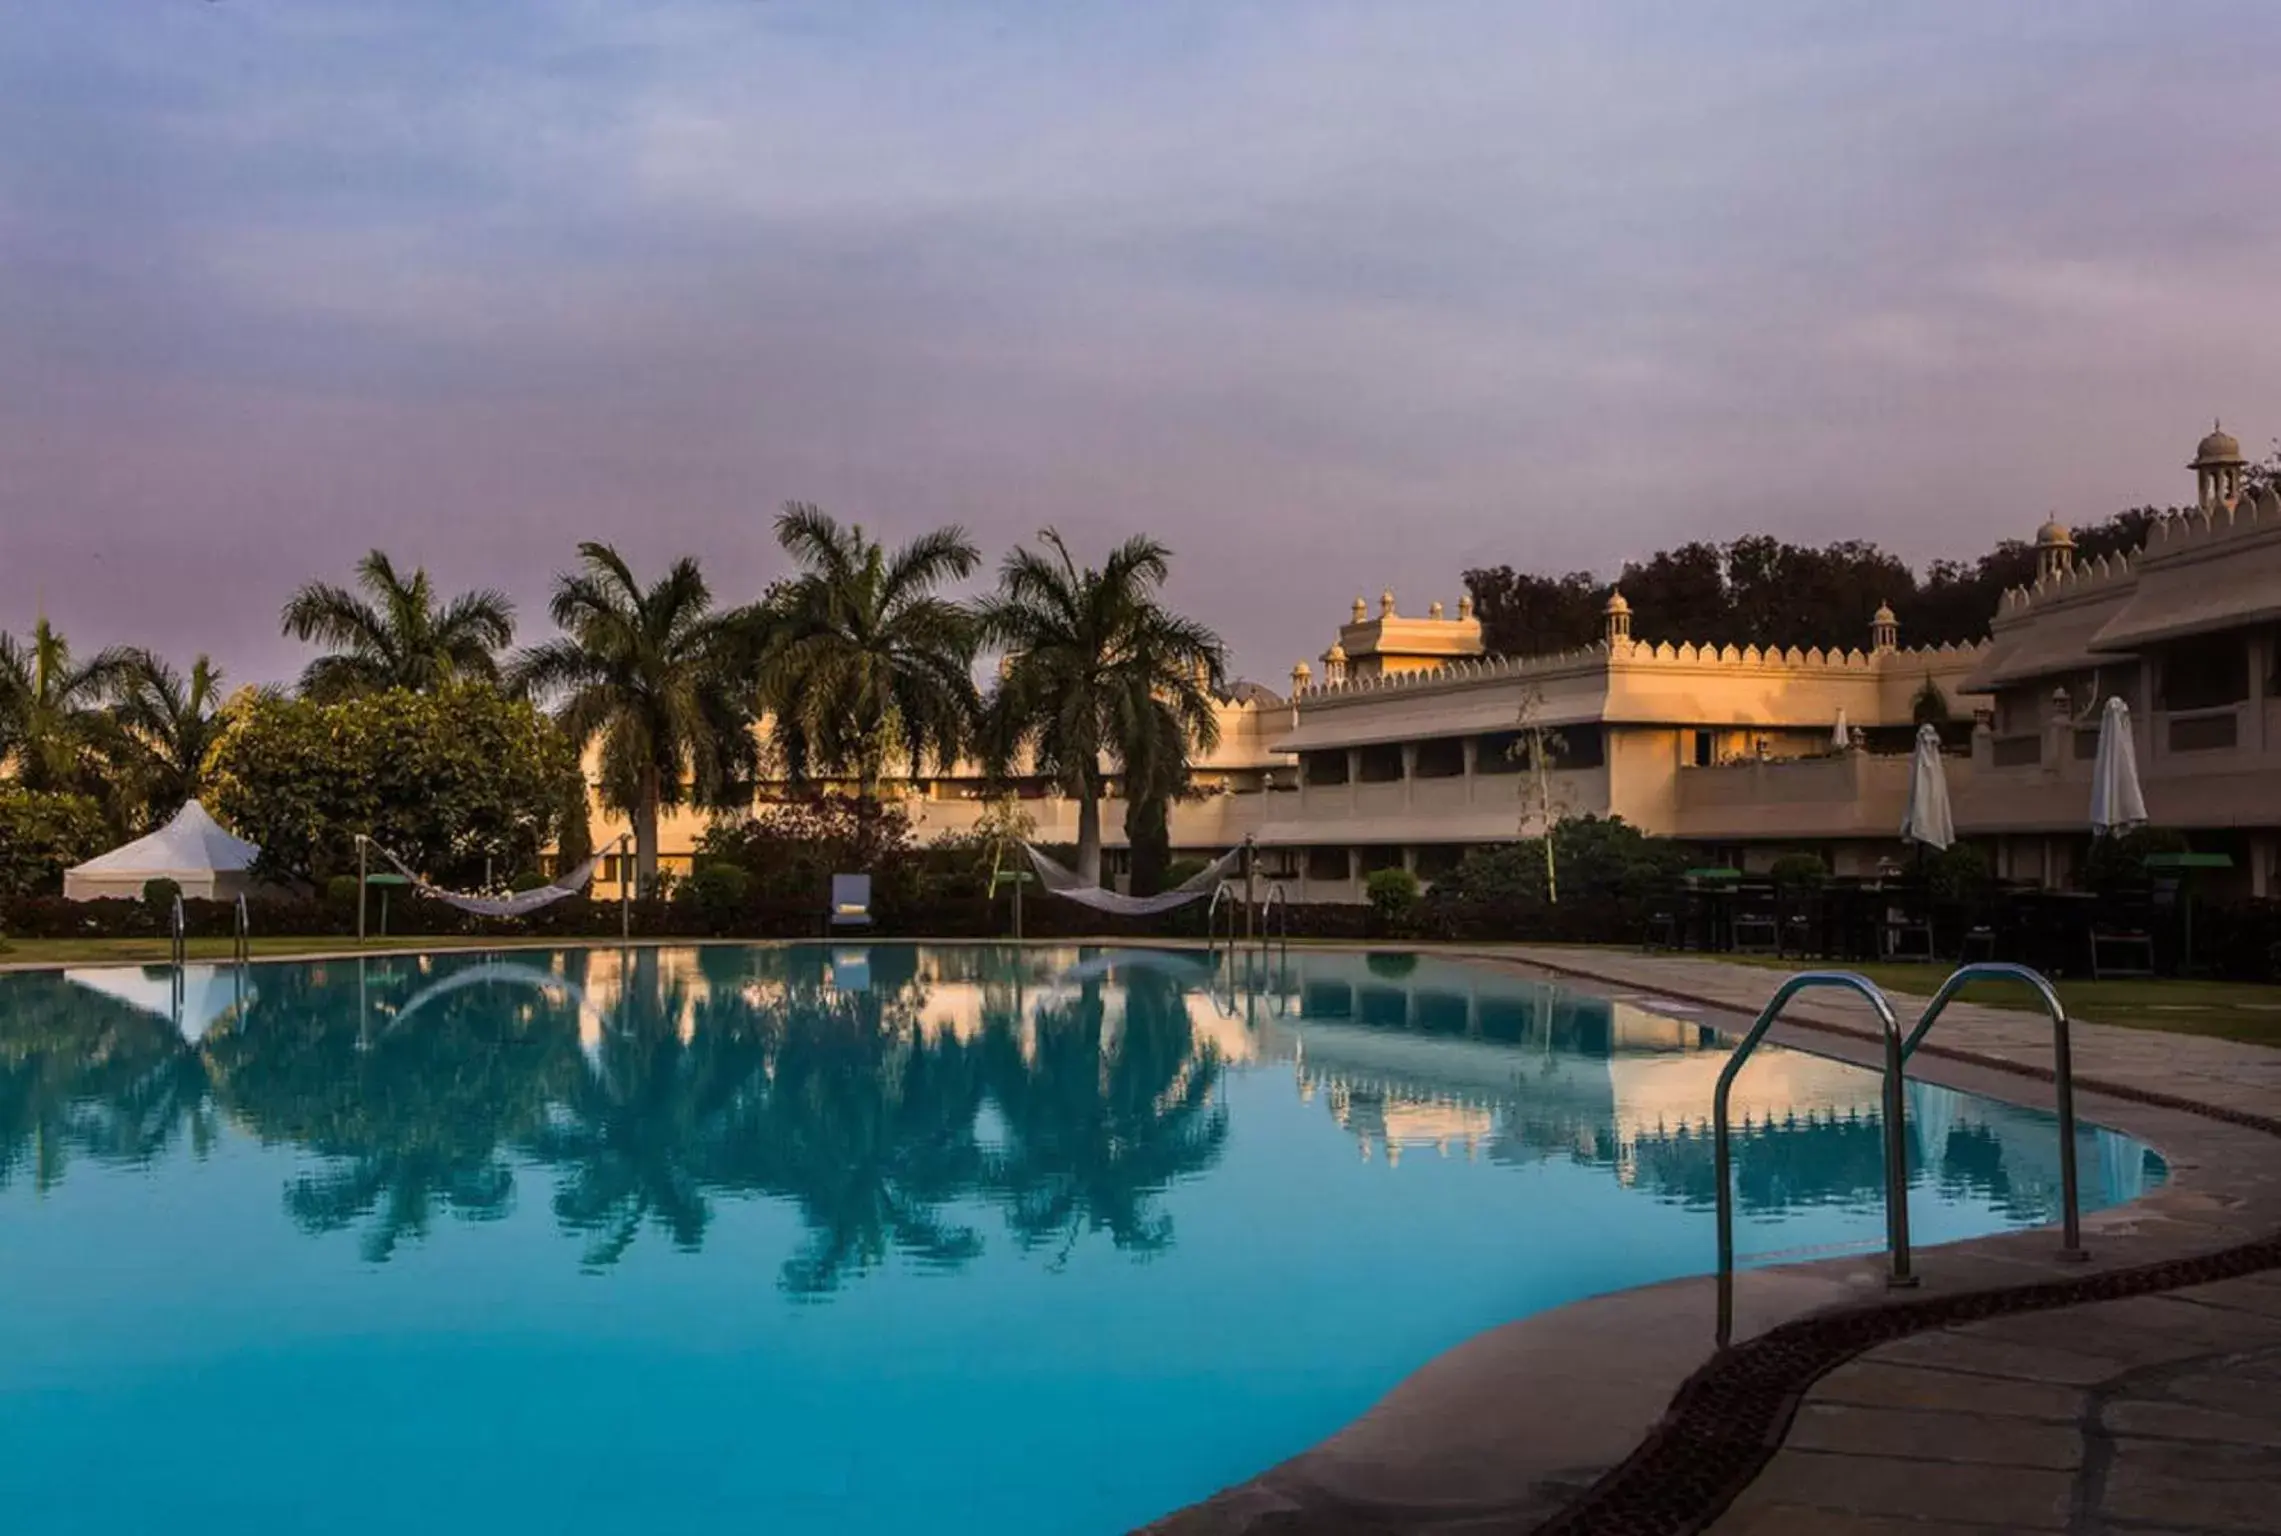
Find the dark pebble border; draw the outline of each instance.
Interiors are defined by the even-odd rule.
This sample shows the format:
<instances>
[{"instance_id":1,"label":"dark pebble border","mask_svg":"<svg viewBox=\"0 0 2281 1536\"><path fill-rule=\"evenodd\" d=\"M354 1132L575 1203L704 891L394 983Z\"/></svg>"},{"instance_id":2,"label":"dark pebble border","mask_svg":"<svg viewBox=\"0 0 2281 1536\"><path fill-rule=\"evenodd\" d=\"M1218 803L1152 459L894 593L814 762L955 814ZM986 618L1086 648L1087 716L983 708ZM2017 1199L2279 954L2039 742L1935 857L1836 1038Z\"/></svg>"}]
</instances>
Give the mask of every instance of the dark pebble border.
<instances>
[{"instance_id":1,"label":"dark pebble border","mask_svg":"<svg viewBox=\"0 0 2281 1536\"><path fill-rule=\"evenodd\" d=\"M1637 1449L1558 1515L1534 1528L1533 1536L1692 1536L1717 1519L1774 1457L1806 1392L1819 1377L1865 1351L1920 1331L2012 1315L2132 1297L2236 1278L2281 1266L2281 1233L2214 1252L2074 1278L1817 1314L1784 1324L1712 1358L1679 1388L1663 1418ZM2221 1121L2281 1137L2281 1120L2197 1103L2179 1096L2077 1076L2081 1090ZM2050 1069L1927 1043L1919 1052L2051 1082ZM1871 1041L1876 1037L1844 1026L1796 1018L1799 1027ZM1732 1013L1732 1005L1667 990L1636 987Z\"/></svg>"}]
</instances>

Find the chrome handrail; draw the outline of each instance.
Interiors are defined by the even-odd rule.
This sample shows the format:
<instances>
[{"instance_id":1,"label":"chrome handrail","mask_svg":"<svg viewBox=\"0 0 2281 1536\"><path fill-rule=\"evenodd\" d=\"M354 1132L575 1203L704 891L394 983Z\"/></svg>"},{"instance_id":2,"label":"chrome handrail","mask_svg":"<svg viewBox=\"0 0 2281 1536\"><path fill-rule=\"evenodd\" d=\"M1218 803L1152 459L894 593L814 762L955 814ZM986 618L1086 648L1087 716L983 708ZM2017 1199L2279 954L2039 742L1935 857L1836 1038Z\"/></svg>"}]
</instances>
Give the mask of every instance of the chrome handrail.
<instances>
[{"instance_id":1,"label":"chrome handrail","mask_svg":"<svg viewBox=\"0 0 2281 1536\"><path fill-rule=\"evenodd\" d=\"M1207 913L1207 953L1217 952L1218 946L1218 914L1224 903L1229 909L1229 947L1232 951L1237 944L1236 910L1239 900L1235 893L1233 883L1223 879L1215 888Z\"/></svg>"},{"instance_id":2,"label":"chrome handrail","mask_svg":"<svg viewBox=\"0 0 2281 1536\"><path fill-rule=\"evenodd\" d=\"M186 915L182 897L178 894L173 898L170 916L171 960L178 977L186 963L187 951Z\"/></svg>"},{"instance_id":3,"label":"chrome handrail","mask_svg":"<svg viewBox=\"0 0 2281 1536\"><path fill-rule=\"evenodd\" d=\"M240 967L250 964L251 948L250 914L246 896L241 892L236 898L234 909L233 962Z\"/></svg>"},{"instance_id":4,"label":"chrome handrail","mask_svg":"<svg viewBox=\"0 0 2281 1536\"><path fill-rule=\"evenodd\" d=\"M2063 1259L2079 1261L2089 1257L2081 1244L2079 1190L2072 1081L2070 1026L2066 1011L2050 982L2039 972L2017 963L1992 961L1963 964L1944 981L1901 1046L1903 1064L1912 1056L1939 1016L1960 991L1974 980L2011 979L2024 983L2037 994L2053 1024L2054 1080L2059 1133L2063 1208Z\"/></svg>"},{"instance_id":5,"label":"chrome handrail","mask_svg":"<svg viewBox=\"0 0 2281 1536\"><path fill-rule=\"evenodd\" d=\"M1718 1254L1718 1310L1716 1341L1721 1349L1730 1342L1732 1330L1734 1246L1728 1106L1735 1077L1789 1001L1800 992L1820 988L1851 990L1868 1001L1882 1025L1885 1055L1883 1093L1886 1213L1890 1287L1913 1287L1908 1216L1902 1035L1890 1002L1873 982L1856 973L1837 971L1798 972L1785 980L1732 1051L1714 1089L1713 1122Z\"/></svg>"},{"instance_id":6,"label":"chrome handrail","mask_svg":"<svg viewBox=\"0 0 2281 1536\"><path fill-rule=\"evenodd\" d=\"M1281 881L1271 882L1261 906L1259 942L1262 949L1277 939L1286 950L1289 942L1290 906L1287 890ZM1281 920L1279 933L1273 920L1279 912Z\"/></svg>"}]
</instances>

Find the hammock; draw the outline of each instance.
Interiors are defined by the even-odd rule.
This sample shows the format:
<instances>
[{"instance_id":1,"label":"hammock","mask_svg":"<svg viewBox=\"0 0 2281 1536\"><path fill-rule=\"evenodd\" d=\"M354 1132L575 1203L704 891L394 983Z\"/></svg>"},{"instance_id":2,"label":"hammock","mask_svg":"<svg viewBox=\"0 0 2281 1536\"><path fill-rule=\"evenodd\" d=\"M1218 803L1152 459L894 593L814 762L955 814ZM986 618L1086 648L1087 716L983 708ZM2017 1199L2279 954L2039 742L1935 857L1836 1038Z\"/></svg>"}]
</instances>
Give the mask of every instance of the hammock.
<instances>
[{"instance_id":1,"label":"hammock","mask_svg":"<svg viewBox=\"0 0 2281 1536\"><path fill-rule=\"evenodd\" d=\"M504 896L490 896L455 892L440 888L422 878L386 847L367 838L368 845L380 853L419 893L471 914L490 917L519 917L579 893L590 881L603 856L597 854L553 882L540 887Z\"/></svg>"},{"instance_id":2,"label":"hammock","mask_svg":"<svg viewBox=\"0 0 2281 1536\"><path fill-rule=\"evenodd\" d=\"M1239 865L1245 850L1239 847L1177 887L1153 896L1136 898L1097 886L1084 885L1077 874L1044 856L1037 848L1024 842L1023 847L1047 892L1108 913L1126 916L1148 916L1170 911L1211 895L1223 878Z\"/></svg>"}]
</instances>

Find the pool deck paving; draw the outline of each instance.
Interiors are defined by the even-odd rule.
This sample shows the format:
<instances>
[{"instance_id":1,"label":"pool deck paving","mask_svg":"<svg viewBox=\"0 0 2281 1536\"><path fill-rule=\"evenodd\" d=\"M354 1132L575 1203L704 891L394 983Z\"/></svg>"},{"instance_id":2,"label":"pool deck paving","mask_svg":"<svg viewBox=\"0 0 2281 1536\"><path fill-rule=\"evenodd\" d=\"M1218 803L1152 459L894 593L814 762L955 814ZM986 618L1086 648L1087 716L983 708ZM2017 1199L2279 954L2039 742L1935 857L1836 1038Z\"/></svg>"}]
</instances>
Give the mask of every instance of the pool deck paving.
<instances>
[{"instance_id":1,"label":"pool deck paving","mask_svg":"<svg viewBox=\"0 0 2281 1536\"><path fill-rule=\"evenodd\" d=\"M2169 1180L2139 1201L2084 1217L2088 1262L2063 1259L2050 1228L1919 1250L1915 1289L1887 1290L1881 1254L1779 1266L1737 1276L1735 1350L1718 1357L1711 1343L1712 1283L1706 1276L1601 1296L1494 1329L1430 1363L1344 1432L1256 1479L1149 1527L1152 1536L1322 1532L1329 1536L1714 1532L1718 1536L1971 1536L2020 1531L2198 1536L2281 1530L2281 1266L2209 1281L2181 1260L2254 1265L2239 1246L2281 1232L2281 1135L2245 1120L2281 1113L2281 1050L2079 1021L2072 1028L2079 1117L2150 1142L2169 1162ZM1765 1439L1740 1448L1720 1425L1690 1422L1686 1396L1780 1328L1888 1312L1909 1309L1898 1337L1839 1352L1771 1415ZM1561 973L1642 1002L1683 1002L1721 1030L1740 1029L1781 983L1782 973L1687 956L1528 946L1479 947L1458 954ZM1956 1003L1911 1065L1911 1076L2048 1109L2052 1030L2043 1015ZM1875 1065L1878 1027L1865 1004L1844 994L1804 994L1769 1040ZM1651 1451L1687 1453L1691 1435L1742 1469L1739 1482L1655 1488ZM1973 1319L1941 1316L2052 1283L2144 1293ZM1905 1029L1925 1000L1892 993ZM1946 972L1928 967L1927 994Z\"/></svg>"}]
</instances>

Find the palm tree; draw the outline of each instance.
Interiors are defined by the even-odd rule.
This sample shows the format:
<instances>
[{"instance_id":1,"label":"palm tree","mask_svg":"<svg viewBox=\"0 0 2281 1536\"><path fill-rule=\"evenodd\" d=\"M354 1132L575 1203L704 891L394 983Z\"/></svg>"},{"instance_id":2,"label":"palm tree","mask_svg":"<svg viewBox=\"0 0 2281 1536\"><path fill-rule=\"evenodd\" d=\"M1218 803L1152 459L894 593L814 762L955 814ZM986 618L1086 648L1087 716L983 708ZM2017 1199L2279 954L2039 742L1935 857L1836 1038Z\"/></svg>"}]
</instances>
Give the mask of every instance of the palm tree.
<instances>
[{"instance_id":1,"label":"palm tree","mask_svg":"<svg viewBox=\"0 0 2281 1536\"><path fill-rule=\"evenodd\" d=\"M392 689L430 691L452 680L495 681L499 675L498 654L513 641L515 609L505 593L487 588L461 593L439 608L431 580L423 567L404 577L384 552L375 549L358 561L356 584L367 596L324 582L303 586L286 605L280 618L285 635L329 647L331 652L312 661L301 676L301 691L311 698L330 700Z\"/></svg>"},{"instance_id":2,"label":"palm tree","mask_svg":"<svg viewBox=\"0 0 2281 1536\"><path fill-rule=\"evenodd\" d=\"M196 657L186 678L153 651L136 650L126 653L112 713L120 731L118 767L123 777L135 781L154 821L178 808L197 795L208 750L220 735L223 674L204 653Z\"/></svg>"},{"instance_id":3,"label":"palm tree","mask_svg":"<svg viewBox=\"0 0 2281 1536\"><path fill-rule=\"evenodd\" d=\"M1007 651L1003 675L983 711L982 738L993 772L1005 773L1026 747L1036 768L1080 803L1078 873L1088 885L1100 879L1100 800L1107 788L1107 762L1162 771L1157 753L1167 712L1180 729L1179 757L1183 765L1190 747L1209 749L1218 742L1213 692L1224 687L1225 650L1215 632L1162 606L1156 592L1168 575L1169 550L1157 540L1137 536L1112 551L1100 569L1078 567L1059 533L1049 528L1039 536L1044 549L1016 549L1003 562L999 589L978 611L982 635Z\"/></svg>"},{"instance_id":4,"label":"palm tree","mask_svg":"<svg viewBox=\"0 0 2281 1536\"><path fill-rule=\"evenodd\" d=\"M530 695L560 699L557 722L582 752L599 739L602 803L631 818L640 888L655 885L660 810L687 803L729 808L746 799L758 759L742 676L750 642L750 615L716 609L696 560L683 557L646 590L614 547L589 541L579 546L584 569L558 578L549 611L564 636L524 652L509 672L512 685Z\"/></svg>"},{"instance_id":5,"label":"palm tree","mask_svg":"<svg viewBox=\"0 0 2281 1536\"><path fill-rule=\"evenodd\" d=\"M930 756L946 770L966 747L980 702L970 672L976 643L973 617L963 606L936 594L943 583L972 574L981 557L963 529L955 526L931 532L890 553L857 525L843 528L815 506L791 502L776 521L777 538L805 571L771 597L772 642L762 674L762 696L772 715L776 740L791 778L803 779L811 766L856 777L861 798L874 800L889 752L899 747L916 774Z\"/></svg>"},{"instance_id":6,"label":"palm tree","mask_svg":"<svg viewBox=\"0 0 2281 1536\"><path fill-rule=\"evenodd\" d=\"M87 789L99 778L99 758L110 737L110 722L101 707L118 689L129 664L127 651L109 648L83 663L76 661L65 638L42 616L28 644L0 633L0 765L13 763L16 780L26 789L41 791Z\"/></svg>"}]
</instances>

